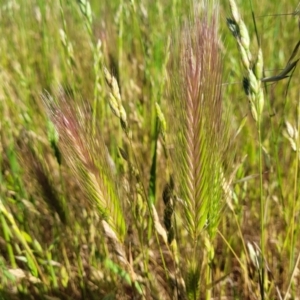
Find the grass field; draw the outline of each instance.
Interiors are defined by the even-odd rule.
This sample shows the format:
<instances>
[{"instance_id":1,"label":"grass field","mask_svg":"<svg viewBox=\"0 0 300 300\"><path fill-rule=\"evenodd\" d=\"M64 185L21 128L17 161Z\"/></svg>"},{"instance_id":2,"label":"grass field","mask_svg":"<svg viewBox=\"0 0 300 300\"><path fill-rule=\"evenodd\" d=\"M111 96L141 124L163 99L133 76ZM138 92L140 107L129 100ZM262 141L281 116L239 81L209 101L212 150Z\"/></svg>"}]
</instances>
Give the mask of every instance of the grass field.
<instances>
[{"instance_id":1,"label":"grass field","mask_svg":"<svg viewBox=\"0 0 300 300\"><path fill-rule=\"evenodd\" d=\"M300 182L299 165L300 138L299 45L299 2L295 0L270 1L266 0L191 1L179 0L113 0L109 1L81 0L14 0L0 2L0 299L300 299Z\"/></svg>"}]
</instances>

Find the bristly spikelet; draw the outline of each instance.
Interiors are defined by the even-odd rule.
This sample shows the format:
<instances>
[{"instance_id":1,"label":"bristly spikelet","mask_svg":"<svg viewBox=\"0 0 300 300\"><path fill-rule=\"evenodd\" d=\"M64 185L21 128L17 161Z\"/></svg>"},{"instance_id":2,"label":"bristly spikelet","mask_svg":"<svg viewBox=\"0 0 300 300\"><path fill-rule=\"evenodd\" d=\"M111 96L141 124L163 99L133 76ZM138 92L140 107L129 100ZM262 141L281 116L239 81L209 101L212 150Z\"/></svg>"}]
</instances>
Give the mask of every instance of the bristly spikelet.
<instances>
[{"instance_id":1,"label":"bristly spikelet","mask_svg":"<svg viewBox=\"0 0 300 300\"><path fill-rule=\"evenodd\" d=\"M184 202L184 214L186 227L193 243L197 244L198 239L203 229L207 226L209 234L213 236L220 218L222 191L221 174L224 148L226 147L224 125L222 121L222 110L221 87L222 66L219 51L219 40L217 30L218 7L214 6L212 13L206 12L210 9L206 3L199 14L195 13L195 20L185 27L180 38L179 53L180 57L179 62L175 67L173 76L178 78L174 86L176 96L174 113L178 119L176 130L175 150L175 160L177 176L177 182L180 183L181 196Z\"/></svg>"},{"instance_id":2,"label":"bristly spikelet","mask_svg":"<svg viewBox=\"0 0 300 300\"><path fill-rule=\"evenodd\" d=\"M56 129L59 135L59 144L62 151L63 157L72 169L75 177L86 194L86 197L92 204L96 206L102 219L106 221L122 244L124 240L125 234L125 223L120 203L118 192L113 178L110 160L105 144L99 135L93 136L92 131L87 112L83 107L79 108L73 99L68 98L61 90L54 101L50 95L44 96L44 102L48 109L48 114Z\"/></svg>"}]
</instances>

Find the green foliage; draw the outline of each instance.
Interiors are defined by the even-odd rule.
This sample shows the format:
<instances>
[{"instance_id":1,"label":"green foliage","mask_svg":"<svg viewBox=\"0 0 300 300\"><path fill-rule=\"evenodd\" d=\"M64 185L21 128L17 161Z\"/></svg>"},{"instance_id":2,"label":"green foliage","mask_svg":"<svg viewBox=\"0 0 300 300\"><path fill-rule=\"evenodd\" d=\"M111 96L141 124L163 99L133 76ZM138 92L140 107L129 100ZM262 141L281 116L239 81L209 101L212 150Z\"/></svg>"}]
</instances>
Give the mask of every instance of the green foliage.
<instances>
[{"instance_id":1,"label":"green foliage","mask_svg":"<svg viewBox=\"0 0 300 300\"><path fill-rule=\"evenodd\" d=\"M299 133L300 129L299 82L298 1L220 1L219 7L214 1L150 0L112 1L13 0L0 3L0 285L0 299L54 298L65 299L198 299L226 298L247 299L295 299L298 295L300 278L299 199Z\"/></svg>"}]
</instances>

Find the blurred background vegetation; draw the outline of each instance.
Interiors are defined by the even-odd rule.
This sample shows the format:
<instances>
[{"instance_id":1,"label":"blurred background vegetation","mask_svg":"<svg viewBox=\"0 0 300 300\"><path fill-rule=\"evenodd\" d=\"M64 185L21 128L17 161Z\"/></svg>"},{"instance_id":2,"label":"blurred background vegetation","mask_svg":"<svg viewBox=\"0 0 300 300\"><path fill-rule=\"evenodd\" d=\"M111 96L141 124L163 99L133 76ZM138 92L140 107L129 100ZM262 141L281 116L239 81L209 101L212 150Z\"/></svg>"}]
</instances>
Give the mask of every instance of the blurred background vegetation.
<instances>
[{"instance_id":1,"label":"blurred background vegetation","mask_svg":"<svg viewBox=\"0 0 300 300\"><path fill-rule=\"evenodd\" d=\"M99 128L113 162L119 185L136 185L134 178L123 175L132 171L120 154L119 147L127 148L119 122L110 110L108 102L109 92L103 71L104 65L117 80L131 130L134 155L142 171L141 180L147 188L156 183L151 195L161 220L164 212L162 195L169 173L167 161L156 131L156 101L167 116L170 109L170 89L174 83L168 62L176 51L176 41L183 23L190 18L192 3L181 0L129 0L93 1L1 0L0 5L0 273L0 299L128 299L171 299L170 285L164 277L158 248L151 249L151 239L147 239L149 270L140 267L139 247L128 225L129 241L125 242L142 279L153 280L149 286L141 280L139 285L133 287L128 275L111 255L102 232L98 211L86 198L77 179L59 149L55 130L47 115L42 98L43 94L56 95L59 86L69 95L72 105L93 111L87 121ZM243 69L235 41L227 27L226 20L231 15L228 1L221 1L219 17L220 48L223 64L222 88L224 112L230 123L232 161L231 185L234 195L230 209L225 202L217 236L212 242L214 257L210 265L213 271L213 280L210 286L203 284L201 291L212 290L200 295L217 299L256 299L260 297L258 273L255 260L259 255L254 249L260 242L258 141L256 125L251 115L247 98L243 90ZM295 299L300 296L299 255L299 152L298 130L300 123L299 69L295 68L291 78L265 85L265 107L262 120L263 170L263 186L265 203L266 255L267 274L266 299ZM285 67L299 39L298 16L294 13L299 1L242 0L236 2L250 34L252 52L257 53L259 43L263 51L265 77L276 75ZM139 211L135 217L124 208L126 224L138 222ZM179 259L185 256L183 238L179 247ZM153 291L144 294L140 284ZM150 226L146 221L142 226L146 232ZM156 168L153 174L153 158L155 153ZM173 123L167 123L167 128L171 128Z\"/></svg>"}]
</instances>

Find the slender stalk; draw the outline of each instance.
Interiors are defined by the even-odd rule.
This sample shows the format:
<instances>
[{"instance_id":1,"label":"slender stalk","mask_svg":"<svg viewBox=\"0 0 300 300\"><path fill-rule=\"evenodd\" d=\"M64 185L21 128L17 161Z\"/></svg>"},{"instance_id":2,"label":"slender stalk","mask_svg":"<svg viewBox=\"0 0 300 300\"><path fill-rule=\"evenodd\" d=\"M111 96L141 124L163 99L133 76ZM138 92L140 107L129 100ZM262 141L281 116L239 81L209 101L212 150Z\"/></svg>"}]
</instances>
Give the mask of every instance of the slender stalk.
<instances>
[{"instance_id":1,"label":"slender stalk","mask_svg":"<svg viewBox=\"0 0 300 300\"><path fill-rule=\"evenodd\" d=\"M120 11L118 37L118 64L119 76L119 80L122 84L122 77L121 79L123 67L123 39L124 23L123 19L124 11L124 2L125 1L121 0L119 6Z\"/></svg>"},{"instance_id":2,"label":"slender stalk","mask_svg":"<svg viewBox=\"0 0 300 300\"><path fill-rule=\"evenodd\" d=\"M247 269L242 262L239 257L230 244L225 237L221 232L222 231L217 230L217 232L221 237L222 239L225 243L234 256L237 261L245 273L249 272L248 271Z\"/></svg>"},{"instance_id":3,"label":"slender stalk","mask_svg":"<svg viewBox=\"0 0 300 300\"><path fill-rule=\"evenodd\" d=\"M261 127L261 119L259 118L257 126L259 143L259 174L260 196L260 221L261 249L261 261L260 268L261 268L260 272L261 280L260 284L261 292L261 299L264 300L265 270L264 264L265 258L265 225L264 227L265 221L265 205L263 191L263 169L262 148Z\"/></svg>"},{"instance_id":4,"label":"slender stalk","mask_svg":"<svg viewBox=\"0 0 300 300\"><path fill-rule=\"evenodd\" d=\"M293 270L294 266L295 254L295 244L296 240L295 231L296 230L295 226L295 222L297 207L298 187L299 162L299 136L297 136L296 139L296 160L295 164L296 164L295 168L294 177L293 201L292 206L291 230L291 236L290 251L289 266L289 270ZM298 105L297 114L298 117L297 122L298 127L297 129L299 134L300 126L300 101L298 101Z\"/></svg>"},{"instance_id":5,"label":"slender stalk","mask_svg":"<svg viewBox=\"0 0 300 300\"><path fill-rule=\"evenodd\" d=\"M296 263L294 267L290 278L289 283L285 296L283 300L289 299L287 298L290 297L290 293L289 292L291 288L293 280L293 279L296 275L298 268L298 266L300 262L300 253L299 253L297 258Z\"/></svg>"},{"instance_id":6,"label":"slender stalk","mask_svg":"<svg viewBox=\"0 0 300 300\"><path fill-rule=\"evenodd\" d=\"M206 270L206 286L209 287L210 283L211 285L212 279L212 273L209 261L210 260L209 256L210 256L208 252L207 256L208 260ZM211 288L208 288L206 290L206 300L210 300L212 297Z\"/></svg>"}]
</instances>

